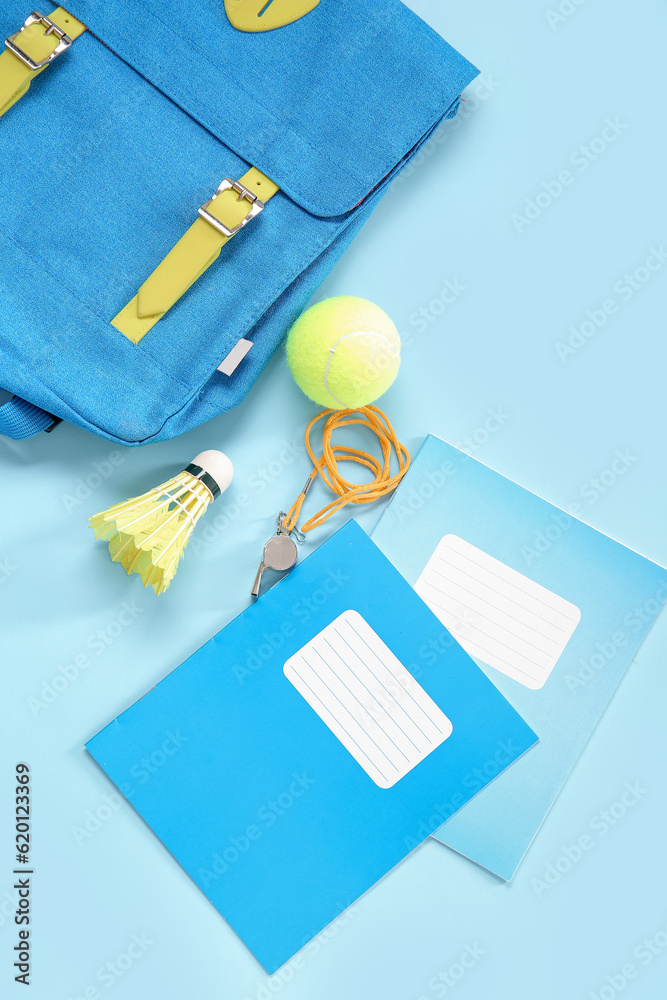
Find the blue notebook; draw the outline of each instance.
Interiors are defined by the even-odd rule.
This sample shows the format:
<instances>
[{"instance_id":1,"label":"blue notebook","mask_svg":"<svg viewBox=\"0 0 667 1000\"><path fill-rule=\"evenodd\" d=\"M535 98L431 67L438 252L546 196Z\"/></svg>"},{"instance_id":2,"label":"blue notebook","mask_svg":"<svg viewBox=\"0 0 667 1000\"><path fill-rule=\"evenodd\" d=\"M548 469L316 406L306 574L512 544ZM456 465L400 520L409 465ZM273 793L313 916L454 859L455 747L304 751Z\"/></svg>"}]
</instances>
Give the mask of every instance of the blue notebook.
<instances>
[{"instance_id":1,"label":"blue notebook","mask_svg":"<svg viewBox=\"0 0 667 1000\"><path fill-rule=\"evenodd\" d=\"M273 972L402 859L440 824L443 812L452 813L537 741L533 732L358 525L352 520L274 587L88 743L89 751L267 970ZM148 779L138 763L170 740L170 756Z\"/></svg>"},{"instance_id":2,"label":"blue notebook","mask_svg":"<svg viewBox=\"0 0 667 1000\"><path fill-rule=\"evenodd\" d=\"M667 595L667 571L435 437L428 436L371 536L411 585L540 736L539 745L434 833L436 838L504 878L510 880Z\"/></svg>"}]
</instances>

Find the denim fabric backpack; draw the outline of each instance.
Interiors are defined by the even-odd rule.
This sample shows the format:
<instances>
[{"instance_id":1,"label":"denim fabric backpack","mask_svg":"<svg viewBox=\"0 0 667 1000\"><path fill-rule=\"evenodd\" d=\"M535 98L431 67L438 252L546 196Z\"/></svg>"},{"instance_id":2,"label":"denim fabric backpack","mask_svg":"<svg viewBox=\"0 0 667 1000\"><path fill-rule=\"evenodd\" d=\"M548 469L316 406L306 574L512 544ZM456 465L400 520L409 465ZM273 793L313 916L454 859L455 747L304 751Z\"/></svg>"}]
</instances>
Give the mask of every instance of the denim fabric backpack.
<instances>
[{"instance_id":1,"label":"denim fabric backpack","mask_svg":"<svg viewBox=\"0 0 667 1000\"><path fill-rule=\"evenodd\" d=\"M7 400L0 408L0 432L19 439L65 419L117 443L138 444L174 437L239 403L310 297L359 229L387 187L444 118L455 115L461 93L477 71L398 0L74 0L65 8L29 14L21 0L4 0L0 28L8 37L0 62L0 381Z\"/></svg>"}]
</instances>

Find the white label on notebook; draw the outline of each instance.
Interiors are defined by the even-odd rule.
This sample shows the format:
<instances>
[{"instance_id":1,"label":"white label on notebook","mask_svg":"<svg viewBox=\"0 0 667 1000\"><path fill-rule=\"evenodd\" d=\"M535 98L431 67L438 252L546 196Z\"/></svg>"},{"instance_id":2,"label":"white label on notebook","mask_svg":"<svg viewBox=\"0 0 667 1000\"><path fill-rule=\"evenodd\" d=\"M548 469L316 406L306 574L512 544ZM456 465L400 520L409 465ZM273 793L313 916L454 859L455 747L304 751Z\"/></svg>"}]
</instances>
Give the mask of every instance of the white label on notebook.
<instances>
[{"instance_id":1,"label":"white label on notebook","mask_svg":"<svg viewBox=\"0 0 667 1000\"><path fill-rule=\"evenodd\" d=\"M284 674L332 732L378 786L385 788L391 787L445 740L452 732L452 723L358 612L348 609L292 656L284 665Z\"/></svg>"},{"instance_id":2,"label":"white label on notebook","mask_svg":"<svg viewBox=\"0 0 667 1000\"><path fill-rule=\"evenodd\" d=\"M533 690L543 686L579 622L581 615L579 608L457 536L450 534L442 539L415 584L415 590L469 654Z\"/></svg>"}]
</instances>

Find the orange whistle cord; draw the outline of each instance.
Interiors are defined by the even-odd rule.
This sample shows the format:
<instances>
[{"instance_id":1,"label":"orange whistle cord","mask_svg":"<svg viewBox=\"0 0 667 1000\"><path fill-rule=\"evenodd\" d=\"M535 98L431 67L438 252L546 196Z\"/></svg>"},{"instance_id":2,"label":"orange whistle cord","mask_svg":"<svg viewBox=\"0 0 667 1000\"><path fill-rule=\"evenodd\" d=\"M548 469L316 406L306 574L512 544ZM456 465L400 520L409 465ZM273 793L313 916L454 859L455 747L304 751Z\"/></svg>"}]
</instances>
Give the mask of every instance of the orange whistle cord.
<instances>
[{"instance_id":1,"label":"orange whistle cord","mask_svg":"<svg viewBox=\"0 0 667 1000\"><path fill-rule=\"evenodd\" d=\"M314 467L301 493L288 512L283 523L284 529L289 532L295 530L306 495L315 478L320 475L324 482L338 497L301 525L300 530L305 533L323 524L332 515L350 503L360 504L371 503L391 493L397 486L410 466L410 456L406 448L400 443L390 422L384 413L375 406L365 406L357 409L325 410L310 421L305 433L305 445ZM378 437L382 452L382 462L372 455L362 450L343 445L333 445L331 440L334 430L355 424L368 427ZM375 475L370 483L357 484L349 481L338 471L340 462L354 462L367 468ZM327 417L323 430L322 457L316 458L310 442L311 429L323 417ZM399 471L394 475L390 474L392 449L398 458Z\"/></svg>"}]
</instances>

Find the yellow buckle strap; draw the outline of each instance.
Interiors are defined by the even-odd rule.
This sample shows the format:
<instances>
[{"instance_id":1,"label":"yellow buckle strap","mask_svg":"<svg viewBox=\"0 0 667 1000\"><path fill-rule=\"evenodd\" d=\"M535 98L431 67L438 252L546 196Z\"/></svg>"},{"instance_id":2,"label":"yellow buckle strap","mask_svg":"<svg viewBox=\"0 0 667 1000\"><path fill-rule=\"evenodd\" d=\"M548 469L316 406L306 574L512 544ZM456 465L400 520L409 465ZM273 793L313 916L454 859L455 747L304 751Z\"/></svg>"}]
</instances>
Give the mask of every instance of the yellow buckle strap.
<instances>
[{"instance_id":1,"label":"yellow buckle strap","mask_svg":"<svg viewBox=\"0 0 667 1000\"><path fill-rule=\"evenodd\" d=\"M40 73L78 37L86 30L85 26L61 6L47 16L34 11L20 29L5 40L5 49L0 56L0 117L27 92L34 77Z\"/></svg>"},{"instance_id":2,"label":"yellow buckle strap","mask_svg":"<svg viewBox=\"0 0 667 1000\"><path fill-rule=\"evenodd\" d=\"M118 314L111 322L114 327L136 344L185 293L218 257L223 246L264 207L265 203L279 190L277 185L253 166L239 181L224 180L213 197L199 209L199 217L140 288L136 296Z\"/></svg>"}]
</instances>

